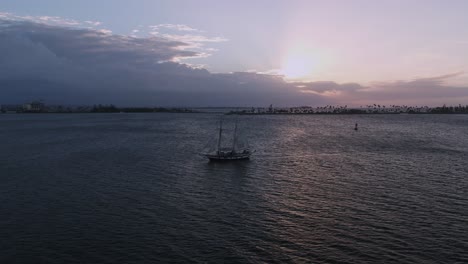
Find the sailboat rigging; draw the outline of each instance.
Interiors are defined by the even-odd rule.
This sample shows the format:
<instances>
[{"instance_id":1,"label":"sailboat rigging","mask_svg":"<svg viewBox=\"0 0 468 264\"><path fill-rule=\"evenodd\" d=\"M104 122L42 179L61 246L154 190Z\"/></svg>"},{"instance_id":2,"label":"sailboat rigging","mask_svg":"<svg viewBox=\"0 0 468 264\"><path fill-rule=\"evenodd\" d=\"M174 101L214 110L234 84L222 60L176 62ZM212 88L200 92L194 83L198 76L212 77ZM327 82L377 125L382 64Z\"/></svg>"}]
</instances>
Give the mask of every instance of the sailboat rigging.
<instances>
[{"instance_id":1,"label":"sailboat rigging","mask_svg":"<svg viewBox=\"0 0 468 264\"><path fill-rule=\"evenodd\" d=\"M221 119L220 122L218 134L217 147L215 152L209 153L203 155L212 161L244 160L249 159L251 155L254 151L249 148L245 146L238 146L238 130L237 119L236 119L231 147L222 147L223 129L223 122Z\"/></svg>"}]
</instances>

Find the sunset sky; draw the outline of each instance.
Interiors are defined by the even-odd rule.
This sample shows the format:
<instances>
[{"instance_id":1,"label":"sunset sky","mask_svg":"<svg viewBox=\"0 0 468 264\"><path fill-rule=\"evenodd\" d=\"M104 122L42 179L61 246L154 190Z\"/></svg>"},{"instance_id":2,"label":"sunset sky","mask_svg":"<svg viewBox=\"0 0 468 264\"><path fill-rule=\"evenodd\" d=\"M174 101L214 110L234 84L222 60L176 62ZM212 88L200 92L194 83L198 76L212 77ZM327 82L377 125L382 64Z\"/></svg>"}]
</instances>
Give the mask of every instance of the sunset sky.
<instances>
[{"instance_id":1,"label":"sunset sky","mask_svg":"<svg viewBox=\"0 0 468 264\"><path fill-rule=\"evenodd\" d=\"M430 105L468 103L468 1L301 1L297 0L283 1L252 0L248 1L161 1L145 0L133 1L113 0L91 1L86 0L74 1L51 0L35 1L0 1L0 103L18 103L39 98L52 103L84 104L89 103L113 103L127 105L247 106L273 103L284 106L338 104L358 105L374 103L393 104L423 104Z\"/></svg>"}]
</instances>

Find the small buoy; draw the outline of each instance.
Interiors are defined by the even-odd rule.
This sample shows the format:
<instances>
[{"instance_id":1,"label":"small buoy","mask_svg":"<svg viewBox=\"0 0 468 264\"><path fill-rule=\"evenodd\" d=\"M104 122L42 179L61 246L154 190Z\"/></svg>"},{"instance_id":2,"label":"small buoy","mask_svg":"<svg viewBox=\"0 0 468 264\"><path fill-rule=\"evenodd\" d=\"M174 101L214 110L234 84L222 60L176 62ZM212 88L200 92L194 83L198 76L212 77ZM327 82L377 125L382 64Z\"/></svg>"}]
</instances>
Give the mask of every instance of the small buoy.
<instances>
[{"instance_id":1,"label":"small buoy","mask_svg":"<svg viewBox=\"0 0 468 264\"><path fill-rule=\"evenodd\" d=\"M358 129L358 125L359 124L355 123L355 127L354 130L357 131Z\"/></svg>"}]
</instances>

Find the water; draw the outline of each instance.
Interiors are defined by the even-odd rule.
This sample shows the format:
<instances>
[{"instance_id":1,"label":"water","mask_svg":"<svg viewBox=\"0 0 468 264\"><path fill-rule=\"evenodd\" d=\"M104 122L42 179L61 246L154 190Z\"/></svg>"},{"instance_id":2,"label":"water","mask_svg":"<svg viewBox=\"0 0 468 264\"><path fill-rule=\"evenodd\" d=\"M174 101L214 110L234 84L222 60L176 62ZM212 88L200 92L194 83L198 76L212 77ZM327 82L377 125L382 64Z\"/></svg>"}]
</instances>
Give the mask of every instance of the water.
<instances>
[{"instance_id":1,"label":"water","mask_svg":"<svg viewBox=\"0 0 468 264\"><path fill-rule=\"evenodd\" d=\"M468 115L286 116L242 116L239 120L240 128L257 150L251 161L232 163L211 163L196 154L215 133L219 115L210 114L65 114L61 115L0 115L0 263L144 263L172 261L198 263L238 262L243 263L468 263ZM353 131L355 122L359 123L359 131Z\"/></svg>"}]
</instances>

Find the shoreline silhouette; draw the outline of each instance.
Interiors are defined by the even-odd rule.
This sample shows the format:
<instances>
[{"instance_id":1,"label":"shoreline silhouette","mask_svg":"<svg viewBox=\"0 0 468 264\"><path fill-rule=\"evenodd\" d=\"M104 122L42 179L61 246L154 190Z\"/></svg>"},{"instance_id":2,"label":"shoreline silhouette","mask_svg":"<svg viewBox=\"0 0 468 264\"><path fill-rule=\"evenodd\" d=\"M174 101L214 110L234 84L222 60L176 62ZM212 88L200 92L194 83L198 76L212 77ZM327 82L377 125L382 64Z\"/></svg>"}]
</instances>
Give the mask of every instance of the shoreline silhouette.
<instances>
[{"instance_id":1,"label":"shoreline silhouette","mask_svg":"<svg viewBox=\"0 0 468 264\"><path fill-rule=\"evenodd\" d=\"M41 101L34 101L30 103L18 104L0 105L0 113L98 113L214 113L232 115L308 115L312 114L317 115L338 115L361 114L468 114L468 105L463 105L449 106L445 105L433 107L425 106L391 105L388 106L375 104L357 107L352 107L335 105L331 105L315 107L310 106L288 107L274 107L271 105L268 107L162 107L158 106L152 107L118 107L112 104L84 105L78 106L56 105L47 105Z\"/></svg>"}]
</instances>

